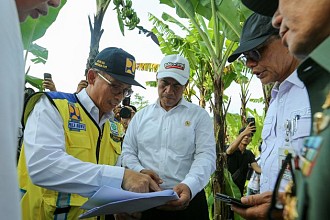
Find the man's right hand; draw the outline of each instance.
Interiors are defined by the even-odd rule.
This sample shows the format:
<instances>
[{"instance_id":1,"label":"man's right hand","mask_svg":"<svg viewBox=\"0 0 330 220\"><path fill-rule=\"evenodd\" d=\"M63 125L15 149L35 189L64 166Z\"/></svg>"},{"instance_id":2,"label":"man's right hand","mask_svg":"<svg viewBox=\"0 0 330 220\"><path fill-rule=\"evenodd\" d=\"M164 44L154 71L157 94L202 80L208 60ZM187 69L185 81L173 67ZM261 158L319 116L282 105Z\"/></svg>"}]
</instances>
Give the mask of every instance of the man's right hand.
<instances>
[{"instance_id":1,"label":"man's right hand","mask_svg":"<svg viewBox=\"0 0 330 220\"><path fill-rule=\"evenodd\" d=\"M254 123L252 122L250 122L245 129L241 134L244 136L242 137L247 136L248 136L252 134L256 131L256 126L252 124Z\"/></svg>"},{"instance_id":2,"label":"man's right hand","mask_svg":"<svg viewBox=\"0 0 330 220\"><path fill-rule=\"evenodd\" d=\"M126 169L125 170L122 184L122 188L129 191L142 193L146 192L155 191L161 191L161 189L155 181L148 175L140 173L138 173L132 170Z\"/></svg>"},{"instance_id":3,"label":"man's right hand","mask_svg":"<svg viewBox=\"0 0 330 220\"><path fill-rule=\"evenodd\" d=\"M44 89L49 89L49 91L56 91L56 89L55 84L51 78L47 78L43 80L43 84L42 85Z\"/></svg>"},{"instance_id":4,"label":"man's right hand","mask_svg":"<svg viewBox=\"0 0 330 220\"><path fill-rule=\"evenodd\" d=\"M77 88L76 93L79 93L82 89L87 87L88 85L88 81L86 80L81 80L78 85Z\"/></svg>"},{"instance_id":5,"label":"man's right hand","mask_svg":"<svg viewBox=\"0 0 330 220\"><path fill-rule=\"evenodd\" d=\"M246 208L242 208L238 206L232 205L231 208L234 212L238 214L245 219L250 220L256 220L254 219L260 220L267 219L268 210L269 210L271 203L272 196L272 192L270 191L259 194L243 197L241 199L242 204L250 205L253 207ZM282 212L283 211L279 211L276 213L274 213L273 218L276 219L283 219ZM281 201L284 201L280 198L284 196L282 192L279 196Z\"/></svg>"},{"instance_id":6,"label":"man's right hand","mask_svg":"<svg viewBox=\"0 0 330 220\"><path fill-rule=\"evenodd\" d=\"M139 172L147 175L151 177L158 185L163 183L163 181L156 172L155 172L152 170L144 169Z\"/></svg>"}]
</instances>

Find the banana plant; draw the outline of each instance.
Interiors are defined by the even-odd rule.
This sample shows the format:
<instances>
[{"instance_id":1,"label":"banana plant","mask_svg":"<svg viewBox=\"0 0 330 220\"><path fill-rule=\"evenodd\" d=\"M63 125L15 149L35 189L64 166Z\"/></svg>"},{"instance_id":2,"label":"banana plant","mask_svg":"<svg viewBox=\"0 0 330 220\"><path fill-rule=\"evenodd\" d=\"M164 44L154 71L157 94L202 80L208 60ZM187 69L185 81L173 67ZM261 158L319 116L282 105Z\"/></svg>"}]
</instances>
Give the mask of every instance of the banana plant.
<instances>
[{"instance_id":1,"label":"banana plant","mask_svg":"<svg viewBox=\"0 0 330 220\"><path fill-rule=\"evenodd\" d=\"M98 54L99 50L99 43L101 38L104 31L102 28L103 19L106 12L111 1L111 0L96 0L96 7L97 5L96 15L94 15L94 19L93 24L89 15L88 18L91 36L90 47L90 51L88 56L86 66L85 75L94 62L94 57ZM137 14L132 7L132 0L113 0L115 7L113 10L116 10L119 27L122 34L124 37L124 26L128 27L129 30L133 30L139 24L140 20L137 15Z\"/></svg>"},{"instance_id":2,"label":"banana plant","mask_svg":"<svg viewBox=\"0 0 330 220\"><path fill-rule=\"evenodd\" d=\"M43 37L47 30L50 26L56 19L62 7L66 4L67 0L61 0L61 4L59 8L55 8L49 7L49 11L47 16L43 16L37 19L27 18L27 20L20 25L22 37L22 40L25 52L25 64L29 53L33 54L36 57L31 60L34 64L42 63L46 63L48 56L48 50L41 46L34 43L33 42L42 37ZM42 85L43 80L39 78L28 75L30 68L28 68L25 75L25 81L33 86L40 90L39 91L43 90Z\"/></svg>"},{"instance_id":3,"label":"banana plant","mask_svg":"<svg viewBox=\"0 0 330 220\"><path fill-rule=\"evenodd\" d=\"M22 37L24 48L26 52L25 57L25 63L29 53L33 54L35 57L32 61L34 64L39 63L46 63L48 56L48 50L32 42L42 37L51 24L55 21L62 7L66 4L67 0L61 0L61 5L57 8L50 8L48 16L44 16L37 19L28 18L25 22L21 24ZM90 68L98 51L100 39L103 33L102 24L103 19L111 0L96 0L97 11L94 17L94 27L89 16L88 18L91 34L90 52L88 57L86 66L86 70ZM138 24L140 20L137 16L136 12L132 8L132 0L114 0L115 8L114 10L116 10L118 15L118 21L120 29L124 36L124 26L127 26L129 30L134 29ZM27 70L26 75L26 81L32 85L40 90L42 85L42 80L35 77L30 77Z\"/></svg>"},{"instance_id":4,"label":"banana plant","mask_svg":"<svg viewBox=\"0 0 330 220\"><path fill-rule=\"evenodd\" d=\"M187 100L191 100L192 96L196 97L199 101L199 105L205 109L206 102L210 101L213 93L213 85L211 77L212 68L209 61L209 58L204 55L207 51L203 42L195 27L191 25L187 27L179 21L166 13L162 13L162 20L151 14L149 14L149 18L152 22L154 27L151 31L157 36L160 43L160 48L163 54L170 55L168 54L178 53L183 54L188 60L190 64L191 74L189 83L184 94ZM225 89L229 86L235 77L234 71L229 71L230 66L225 67L224 73ZM185 32L185 37L181 37L168 27L169 22L173 23ZM138 67L142 70L157 72L154 68L155 64L139 64ZM197 86L198 92L194 91ZM206 26L205 23L202 25Z\"/></svg>"},{"instance_id":5,"label":"banana plant","mask_svg":"<svg viewBox=\"0 0 330 220\"><path fill-rule=\"evenodd\" d=\"M67 0L61 0L61 4L58 8L54 8L50 7L49 11L47 16L42 16L37 19L33 19L30 17L26 18L28 19L20 25L21 29L23 45L25 50L29 51L31 43L42 37L46 33L47 29L51 26L56 19L60 11L65 4L66 4Z\"/></svg>"}]
</instances>

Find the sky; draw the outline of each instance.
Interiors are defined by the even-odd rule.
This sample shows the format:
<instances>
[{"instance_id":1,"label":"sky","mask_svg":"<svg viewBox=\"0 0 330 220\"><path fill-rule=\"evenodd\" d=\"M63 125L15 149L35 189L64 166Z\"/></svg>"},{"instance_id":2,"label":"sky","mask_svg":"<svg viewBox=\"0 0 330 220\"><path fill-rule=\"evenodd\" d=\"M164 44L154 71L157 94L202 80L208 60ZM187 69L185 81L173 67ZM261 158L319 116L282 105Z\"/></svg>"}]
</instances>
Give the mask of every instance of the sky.
<instances>
[{"instance_id":1,"label":"sky","mask_svg":"<svg viewBox=\"0 0 330 220\"><path fill-rule=\"evenodd\" d=\"M69 92L75 92L77 86L81 79L84 79L84 72L89 51L90 39L90 33L88 21L88 16L93 17L96 11L96 1L90 0L82 1L68 0L66 4L61 10L55 22L49 28L44 36L35 42L39 45L48 49L49 53L46 64L31 64L30 75L42 78L44 72L52 73L52 77L58 91ZM121 33L118 24L116 11L112 10L115 6L111 2L105 15L102 27L104 30L100 43L100 51L107 47L120 47L133 55L138 63L160 63L163 56L158 46L151 39L143 34L139 34L137 29L132 31L125 29L125 37ZM176 17L175 10L165 5L160 5L158 0L133 0L133 6L140 20L140 25L149 30L152 28L152 24L148 19L148 12L159 18L164 11ZM229 108L229 112L235 113L239 113L240 106L239 87L234 84L224 92L233 99ZM158 98L157 89L149 87L145 90L139 87L133 87L134 92L144 96L144 99L152 103ZM260 98L262 95L262 89L260 81L254 76L250 88L251 98ZM135 79L145 86L145 82L155 80L155 73L141 71L137 71ZM258 112L262 112L262 105L249 102L248 107L253 109L256 108ZM32 56L27 58L33 58Z\"/></svg>"}]
</instances>

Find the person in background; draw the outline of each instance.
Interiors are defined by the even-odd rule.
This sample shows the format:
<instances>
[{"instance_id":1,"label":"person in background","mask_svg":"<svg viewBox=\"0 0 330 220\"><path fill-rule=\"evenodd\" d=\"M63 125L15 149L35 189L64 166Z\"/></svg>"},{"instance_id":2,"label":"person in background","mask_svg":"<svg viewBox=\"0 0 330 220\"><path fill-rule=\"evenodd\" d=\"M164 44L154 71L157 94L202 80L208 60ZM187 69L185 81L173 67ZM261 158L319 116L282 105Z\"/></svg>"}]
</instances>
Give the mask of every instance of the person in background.
<instances>
[{"instance_id":1,"label":"person in background","mask_svg":"<svg viewBox=\"0 0 330 220\"><path fill-rule=\"evenodd\" d=\"M118 107L117 105L113 111L114 113L114 119L118 122L120 122L121 121L120 112L122 108L121 104L120 106L119 104Z\"/></svg>"},{"instance_id":2,"label":"person in background","mask_svg":"<svg viewBox=\"0 0 330 220\"><path fill-rule=\"evenodd\" d=\"M272 27L271 18L254 13L244 23L239 46L228 59L229 63L235 60L242 54L246 57L246 66L251 69L252 73L264 84L275 83L272 89L270 104L265 117L261 137L263 141L261 146L260 163L262 170L267 170L267 172L262 172L260 178L260 193L273 190L283 161L287 152L291 152L297 155L301 152L303 139L309 135L310 131L310 123L311 117L309 100L306 88L297 75L296 69L299 61L290 53L286 47L282 45L278 30ZM290 175L286 175L281 184L280 191L284 191L287 184L291 179Z\"/></svg>"},{"instance_id":3,"label":"person in background","mask_svg":"<svg viewBox=\"0 0 330 220\"><path fill-rule=\"evenodd\" d=\"M45 89L48 89L50 91L57 91L56 88L55 84L52 79L53 78L45 78L43 81L42 87Z\"/></svg>"},{"instance_id":4,"label":"person in background","mask_svg":"<svg viewBox=\"0 0 330 220\"><path fill-rule=\"evenodd\" d=\"M53 82L52 78L45 78L43 81L42 87L45 89L48 89L50 91L57 91L54 81ZM79 93L82 89L86 88L88 84L88 81L86 80L81 80L78 85L75 93Z\"/></svg>"},{"instance_id":5,"label":"person in background","mask_svg":"<svg viewBox=\"0 0 330 220\"><path fill-rule=\"evenodd\" d=\"M256 128L251 122L247 127L240 129L238 137L230 145L226 150L228 169L232 176L233 181L238 187L243 197L245 184L249 167L252 167L253 170L260 174L261 172L261 168L257 163L255 159L255 155L250 150L246 149L251 142L253 134Z\"/></svg>"},{"instance_id":6,"label":"person in background","mask_svg":"<svg viewBox=\"0 0 330 220\"><path fill-rule=\"evenodd\" d=\"M20 116L23 108L24 78L25 73L24 68L23 48L19 22L24 22L29 15L33 18L37 18L40 16L47 15L49 7L58 7L61 0L50 0L46 1L34 0L1 0L0 5L0 28L1 32L0 36L0 57L1 61L0 70L0 75L2 79L7 79L1 81L0 88L1 95L0 100L1 105L0 112L1 129L0 136L1 145L0 162L0 175L1 179L0 186L0 211L2 219L16 220L20 219L19 195L17 182L16 167L17 141Z\"/></svg>"},{"instance_id":7,"label":"person in background","mask_svg":"<svg viewBox=\"0 0 330 220\"><path fill-rule=\"evenodd\" d=\"M284 201L284 215L278 216L278 219L326 219L328 216L328 204L329 192L327 188L330 183L330 175L325 168L329 165L330 148L328 147L330 142L330 128L329 124L330 110L330 68L329 63L330 57L329 53L330 49L330 13L330 2L327 0L321 0L316 3L308 0L271 0L267 1L255 0L243 0L244 5L257 12L273 18L273 26L279 29L283 44L288 47L291 53L302 61L297 70L298 76L303 82L307 89L310 101L313 124L312 136L306 139L303 145L303 153L294 159L298 169L295 170L296 182L296 196L293 195ZM266 219L271 199L272 192L266 192L259 195L255 195L241 199L242 202L253 206L247 209L243 209L236 206L232 206L233 210L248 220L257 218L262 219Z\"/></svg>"},{"instance_id":8,"label":"person in background","mask_svg":"<svg viewBox=\"0 0 330 220\"><path fill-rule=\"evenodd\" d=\"M120 111L120 115L121 121L120 121L123 126L124 130L124 133L126 133L126 131L130 122L134 116L137 110L135 106L131 105L127 105L129 106L123 106Z\"/></svg>"},{"instance_id":9,"label":"person in background","mask_svg":"<svg viewBox=\"0 0 330 220\"><path fill-rule=\"evenodd\" d=\"M81 80L78 85L77 88L76 92L74 93L79 93L82 89L87 87L88 85L88 81L86 80Z\"/></svg>"},{"instance_id":10,"label":"person in background","mask_svg":"<svg viewBox=\"0 0 330 220\"><path fill-rule=\"evenodd\" d=\"M261 193L260 192L260 173L258 173L252 169L253 171L247 186L247 195L252 195ZM257 164L260 166L260 157L259 155L256 159ZM261 143L258 148L259 150L259 154L261 151Z\"/></svg>"},{"instance_id":11,"label":"person in background","mask_svg":"<svg viewBox=\"0 0 330 220\"><path fill-rule=\"evenodd\" d=\"M187 102L183 97L183 93L188 83L190 72L189 63L185 58L176 54L163 57L157 75L158 93L159 97L156 103L150 105L137 112L131 121L126 133L123 144L122 157L123 165L138 172L148 174L153 177L162 189L173 189L179 196L178 200L169 202L167 205L142 212L142 219L192 219L209 220L207 203L205 195L204 188L209 181L210 176L214 172L216 156L215 151L215 141L213 128L213 124L209 115L205 110L194 104Z\"/></svg>"},{"instance_id":12,"label":"person in background","mask_svg":"<svg viewBox=\"0 0 330 220\"><path fill-rule=\"evenodd\" d=\"M22 219L57 219L61 218L76 219L85 211L79 208L90 197L103 186L108 186L138 192L160 191L159 186L151 177L122 167L114 166L121 151L120 145L113 145L110 133L112 128L109 119L114 116L112 111L124 98L132 94L131 85L141 86L135 79L135 58L124 50L114 47L110 47L103 50L96 56L94 64L87 74L88 86L77 94L73 94L57 92L37 93L30 98L25 108L23 121L25 125L24 142L19 160L18 169L20 190L22 194L21 205L23 212Z\"/></svg>"}]
</instances>

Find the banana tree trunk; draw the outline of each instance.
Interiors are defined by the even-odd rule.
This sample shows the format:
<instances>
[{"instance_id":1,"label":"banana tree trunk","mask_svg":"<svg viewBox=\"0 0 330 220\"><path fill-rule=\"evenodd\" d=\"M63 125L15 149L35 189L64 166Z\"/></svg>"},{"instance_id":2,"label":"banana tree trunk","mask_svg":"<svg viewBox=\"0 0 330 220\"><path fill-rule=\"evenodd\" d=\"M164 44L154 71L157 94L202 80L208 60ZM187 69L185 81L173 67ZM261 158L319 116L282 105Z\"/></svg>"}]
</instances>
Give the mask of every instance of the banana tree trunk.
<instances>
[{"instance_id":1,"label":"banana tree trunk","mask_svg":"<svg viewBox=\"0 0 330 220\"><path fill-rule=\"evenodd\" d=\"M94 16L94 27L93 27L90 16L88 16L90 29L91 36L90 47L89 55L87 60L85 72L85 76L87 74L88 68L89 70L94 62L94 59L98 53L99 51L99 47L100 39L103 33L102 24L104 15L106 11L106 9L104 9L102 10Z\"/></svg>"},{"instance_id":2,"label":"banana tree trunk","mask_svg":"<svg viewBox=\"0 0 330 220\"><path fill-rule=\"evenodd\" d=\"M225 147L225 139L226 129L225 116L223 108L223 101L224 87L222 78L220 73L219 75L215 76L214 81L214 88L215 86L214 93L214 125L216 141L216 152L217 156L216 165L216 169L213 181L213 194L216 195L216 193L224 193L224 185L225 181L224 174L224 169L222 169L226 166L225 153L224 155ZM221 202L215 199L214 204L214 220L221 220L225 219L228 214L228 206Z\"/></svg>"}]
</instances>

